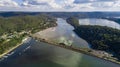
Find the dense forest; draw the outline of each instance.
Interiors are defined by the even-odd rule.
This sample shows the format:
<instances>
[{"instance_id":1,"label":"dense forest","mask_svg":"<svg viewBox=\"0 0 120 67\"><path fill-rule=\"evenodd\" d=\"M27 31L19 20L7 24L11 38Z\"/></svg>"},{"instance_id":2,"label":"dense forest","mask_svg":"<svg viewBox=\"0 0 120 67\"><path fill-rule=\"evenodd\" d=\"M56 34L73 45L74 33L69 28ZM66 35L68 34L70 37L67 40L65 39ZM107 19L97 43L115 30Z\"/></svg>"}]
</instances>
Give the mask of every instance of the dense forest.
<instances>
[{"instance_id":1,"label":"dense forest","mask_svg":"<svg viewBox=\"0 0 120 67\"><path fill-rule=\"evenodd\" d=\"M70 17L66 19L67 23L71 24L74 28L77 28L79 25L79 19L78 19L74 17Z\"/></svg>"},{"instance_id":2,"label":"dense forest","mask_svg":"<svg viewBox=\"0 0 120 67\"><path fill-rule=\"evenodd\" d=\"M0 35L4 34L5 33L11 33L16 31L17 32L23 31L23 30L27 31L32 30L33 32L37 29L39 29L39 30L54 26L56 25L55 21L56 23L56 19L53 18L45 15L32 16L28 15L26 16L20 16L6 17L0 17Z\"/></svg>"},{"instance_id":3,"label":"dense forest","mask_svg":"<svg viewBox=\"0 0 120 67\"><path fill-rule=\"evenodd\" d=\"M6 51L17 45L22 42L22 39L26 36L28 32L30 33L34 33L47 28L52 27L57 25L56 20L55 18L45 15L39 15L33 16L28 15L24 16L18 16L4 17L0 17L0 54L2 54Z\"/></svg>"},{"instance_id":4,"label":"dense forest","mask_svg":"<svg viewBox=\"0 0 120 67\"><path fill-rule=\"evenodd\" d=\"M81 25L74 30L76 33L77 34L82 38L89 42L91 45L91 46L93 49L102 50L115 52L115 54L120 60L120 30L111 28L110 27L102 26L97 26L85 25Z\"/></svg>"}]
</instances>

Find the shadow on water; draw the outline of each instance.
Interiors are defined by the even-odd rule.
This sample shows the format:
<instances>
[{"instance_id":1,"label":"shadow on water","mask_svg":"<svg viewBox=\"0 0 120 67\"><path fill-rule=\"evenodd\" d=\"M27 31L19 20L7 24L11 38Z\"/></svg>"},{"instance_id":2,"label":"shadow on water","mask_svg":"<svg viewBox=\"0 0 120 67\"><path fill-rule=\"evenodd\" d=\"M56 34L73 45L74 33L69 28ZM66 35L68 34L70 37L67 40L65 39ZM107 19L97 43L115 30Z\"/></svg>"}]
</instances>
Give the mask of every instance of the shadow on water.
<instances>
[{"instance_id":1,"label":"shadow on water","mask_svg":"<svg viewBox=\"0 0 120 67\"><path fill-rule=\"evenodd\" d=\"M21 46L15 50L16 52L16 53L2 61L0 64L0 67L120 67L120 65L115 64L108 61L103 60L98 58L86 55L79 53L73 51L58 47L44 43L40 42L36 42L35 40L32 40L28 43L30 44L25 44ZM49 34L53 34L53 35L55 34L59 36L56 36L56 38L60 36L67 37L75 36L74 35L70 33L72 32L72 33L74 32L70 29L64 29L68 27L66 25L63 30L62 26L63 28L62 23L66 23L66 21L62 19L59 19L59 23L60 23L62 27L61 28L57 28L56 31L52 32L54 31L49 32L48 30ZM77 38L72 40L78 44L80 44L80 39L77 35L76 37ZM30 48L25 51L24 50L24 49L29 46L31 46ZM85 45L87 48L88 43L87 45ZM22 52L20 55L19 52ZM68 31L66 32L64 32L64 31ZM82 40L81 40L82 42L84 41ZM87 43L85 42L84 42L85 44ZM62 31L63 31L62 33L61 31Z\"/></svg>"},{"instance_id":2,"label":"shadow on water","mask_svg":"<svg viewBox=\"0 0 120 67\"><path fill-rule=\"evenodd\" d=\"M59 47L55 46L40 42L36 42L36 40L34 43L30 43L32 44L30 48L20 55L16 56L16 57L5 61L3 65L0 64L1 67L119 67L119 65L100 59L90 56L79 53L69 50Z\"/></svg>"},{"instance_id":3,"label":"shadow on water","mask_svg":"<svg viewBox=\"0 0 120 67\"><path fill-rule=\"evenodd\" d=\"M81 47L85 48L83 47L88 48L89 48L89 44L83 39L79 37L75 34L73 30L74 30L74 26L73 28L70 24L67 23L65 19L59 18L58 17L57 22L58 26L44 30L45 31L41 31L35 34L37 37L44 38L47 40L53 41L57 42L55 41L59 42L63 42L69 44L67 43L74 44L73 46L83 48Z\"/></svg>"}]
</instances>

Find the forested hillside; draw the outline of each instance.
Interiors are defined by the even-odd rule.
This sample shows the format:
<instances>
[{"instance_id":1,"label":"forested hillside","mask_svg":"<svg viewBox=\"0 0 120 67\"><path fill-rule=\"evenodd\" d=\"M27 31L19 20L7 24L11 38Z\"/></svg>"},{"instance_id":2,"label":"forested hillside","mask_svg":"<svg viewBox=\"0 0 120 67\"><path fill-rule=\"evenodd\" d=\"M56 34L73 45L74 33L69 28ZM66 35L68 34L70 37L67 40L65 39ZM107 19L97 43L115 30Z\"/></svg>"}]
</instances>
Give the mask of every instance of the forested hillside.
<instances>
[{"instance_id":1,"label":"forested hillside","mask_svg":"<svg viewBox=\"0 0 120 67\"><path fill-rule=\"evenodd\" d=\"M84 39L90 43L93 49L102 50L109 51L107 50L114 52L115 52L115 53L120 60L120 30L111 28L110 27L100 26L94 26L86 25L82 25L78 27L74 30L76 33L77 34Z\"/></svg>"},{"instance_id":2,"label":"forested hillside","mask_svg":"<svg viewBox=\"0 0 120 67\"><path fill-rule=\"evenodd\" d=\"M6 51L17 45L22 42L23 38L29 33L34 33L47 28L56 26L57 25L56 20L55 18L48 16L44 15L40 15L34 16L27 15L25 16L20 16L4 17L0 17L0 54L2 54Z\"/></svg>"},{"instance_id":3,"label":"forested hillside","mask_svg":"<svg viewBox=\"0 0 120 67\"><path fill-rule=\"evenodd\" d=\"M48 16L42 15L35 16L31 16L27 15L28 16L20 16L8 17L4 18L6 17L0 17L0 35L2 35L4 33L11 33L16 31L17 32L23 31L23 30L27 31L31 30L34 31L37 29L41 30L47 28L51 27L56 25L55 21L56 23L56 19L53 18Z\"/></svg>"},{"instance_id":4,"label":"forested hillside","mask_svg":"<svg viewBox=\"0 0 120 67\"><path fill-rule=\"evenodd\" d=\"M71 24L74 28L77 28L79 25L79 19L78 19L74 17L70 17L66 19L67 23Z\"/></svg>"}]
</instances>

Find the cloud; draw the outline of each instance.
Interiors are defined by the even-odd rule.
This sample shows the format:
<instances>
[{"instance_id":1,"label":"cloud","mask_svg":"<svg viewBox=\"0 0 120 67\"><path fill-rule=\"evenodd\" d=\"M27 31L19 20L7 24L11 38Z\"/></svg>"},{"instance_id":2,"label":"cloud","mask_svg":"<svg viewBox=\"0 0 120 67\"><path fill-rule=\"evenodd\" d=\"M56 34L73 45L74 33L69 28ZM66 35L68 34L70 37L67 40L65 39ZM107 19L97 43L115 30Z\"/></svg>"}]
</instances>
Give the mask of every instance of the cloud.
<instances>
[{"instance_id":1,"label":"cloud","mask_svg":"<svg viewBox=\"0 0 120 67\"><path fill-rule=\"evenodd\" d=\"M114 2L95 2L97 3L93 3L90 5L96 8L106 8L113 7L114 6Z\"/></svg>"},{"instance_id":2,"label":"cloud","mask_svg":"<svg viewBox=\"0 0 120 67\"><path fill-rule=\"evenodd\" d=\"M0 7L13 7L18 6L18 3L14 2L16 1L8 0L0 0Z\"/></svg>"},{"instance_id":3,"label":"cloud","mask_svg":"<svg viewBox=\"0 0 120 67\"><path fill-rule=\"evenodd\" d=\"M76 0L73 2L78 4L83 3L87 3L100 2L109 2L120 1L118 0Z\"/></svg>"},{"instance_id":4,"label":"cloud","mask_svg":"<svg viewBox=\"0 0 120 67\"><path fill-rule=\"evenodd\" d=\"M51 8L56 9L57 8L61 8L61 6L55 3L55 0L23 0L22 6L24 6L28 7L26 6L31 7L29 6L35 7L39 7L39 8L43 7L47 7L51 9Z\"/></svg>"},{"instance_id":5,"label":"cloud","mask_svg":"<svg viewBox=\"0 0 120 67\"><path fill-rule=\"evenodd\" d=\"M13 10L20 11L18 10L25 11L106 11L104 10L109 11L114 11L112 10L116 11L120 11L120 0L0 0L0 10L8 10L6 11L11 10L11 11Z\"/></svg>"}]
</instances>

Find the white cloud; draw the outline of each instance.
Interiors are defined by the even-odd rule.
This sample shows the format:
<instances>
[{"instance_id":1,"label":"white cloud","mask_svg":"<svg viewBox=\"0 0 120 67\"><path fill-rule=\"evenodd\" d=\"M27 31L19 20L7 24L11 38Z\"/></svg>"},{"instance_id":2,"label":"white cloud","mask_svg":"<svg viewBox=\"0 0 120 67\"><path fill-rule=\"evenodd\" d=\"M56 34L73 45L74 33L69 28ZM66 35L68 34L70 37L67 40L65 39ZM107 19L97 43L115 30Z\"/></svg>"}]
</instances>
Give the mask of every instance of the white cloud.
<instances>
[{"instance_id":1,"label":"white cloud","mask_svg":"<svg viewBox=\"0 0 120 67\"><path fill-rule=\"evenodd\" d=\"M114 11L112 10L116 11L120 11L120 0L22 0L21 3L16 3L20 1L14 0L0 0L0 10L12 10L16 11L14 10L20 11L18 10L27 11L106 11L104 10L109 11Z\"/></svg>"},{"instance_id":2,"label":"white cloud","mask_svg":"<svg viewBox=\"0 0 120 67\"><path fill-rule=\"evenodd\" d=\"M116 1L115 0L114 5L113 7L117 7L120 8L120 1Z\"/></svg>"},{"instance_id":3,"label":"white cloud","mask_svg":"<svg viewBox=\"0 0 120 67\"><path fill-rule=\"evenodd\" d=\"M36 7L42 8L43 7L47 6L49 8L58 9L56 8L61 8L61 6L55 3L55 0L24 0L22 5L26 6L24 7L28 7L32 6L33 8Z\"/></svg>"},{"instance_id":4,"label":"white cloud","mask_svg":"<svg viewBox=\"0 0 120 67\"><path fill-rule=\"evenodd\" d=\"M106 8L113 7L114 6L114 2L95 2L97 3L92 3L91 6L98 8L105 8L108 7Z\"/></svg>"},{"instance_id":5,"label":"white cloud","mask_svg":"<svg viewBox=\"0 0 120 67\"><path fill-rule=\"evenodd\" d=\"M18 3L14 2L16 1L8 0L0 0L0 8L1 6L4 7L2 6L9 7L13 7L18 6Z\"/></svg>"}]
</instances>

